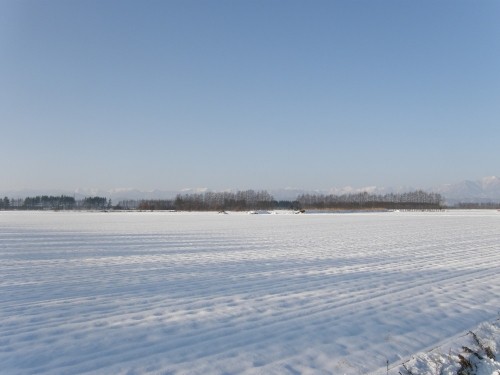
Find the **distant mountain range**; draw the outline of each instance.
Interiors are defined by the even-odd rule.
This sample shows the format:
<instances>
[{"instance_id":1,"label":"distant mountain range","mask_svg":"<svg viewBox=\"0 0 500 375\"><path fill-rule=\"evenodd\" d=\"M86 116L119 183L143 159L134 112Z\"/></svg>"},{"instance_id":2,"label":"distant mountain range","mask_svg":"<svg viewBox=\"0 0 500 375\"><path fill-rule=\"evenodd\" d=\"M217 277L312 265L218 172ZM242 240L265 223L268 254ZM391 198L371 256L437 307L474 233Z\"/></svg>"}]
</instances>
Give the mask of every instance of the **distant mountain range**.
<instances>
[{"instance_id":1,"label":"distant mountain range","mask_svg":"<svg viewBox=\"0 0 500 375\"><path fill-rule=\"evenodd\" d=\"M494 176L489 176L476 181L466 180L453 184L447 184L435 188L434 191L443 195L449 205L458 202L469 202L473 203L488 202L500 202L500 177Z\"/></svg>"},{"instance_id":2,"label":"distant mountain range","mask_svg":"<svg viewBox=\"0 0 500 375\"><path fill-rule=\"evenodd\" d=\"M159 199L172 199L178 194L202 193L210 190L206 188L189 188L181 190L158 190L144 191L136 189L122 188L107 190L79 188L73 191L53 190L35 190L9 191L0 193L0 196L4 196L16 198L23 198L28 196L47 195L66 195L73 196L78 199L91 196L98 196L110 198L115 203L124 200ZM451 184L425 188L423 190L442 194L448 204L453 204L459 202L475 203L486 202L500 202L500 177L490 176L476 181L466 180ZM294 199L301 194L334 194L338 195L352 193L366 192L374 194L383 194L416 190L416 187L381 187L371 186L356 188L348 186L340 188L333 188L329 190L308 190L291 188L275 189L267 189L277 200L289 200Z\"/></svg>"},{"instance_id":3,"label":"distant mountain range","mask_svg":"<svg viewBox=\"0 0 500 375\"><path fill-rule=\"evenodd\" d=\"M445 199L447 204L452 204L460 202L469 203L494 202L500 202L500 177L494 176L489 176L476 181L466 180L451 184L447 184L421 189L425 191L440 193ZM271 194L279 199L282 197L289 199L303 193L332 194L339 195L344 194L366 192L374 194L378 194L399 193L418 189L418 188L406 186L394 187L383 187L371 186L356 188L347 186L342 188L333 188L327 191L310 191L295 189L286 189L270 191Z\"/></svg>"}]
</instances>

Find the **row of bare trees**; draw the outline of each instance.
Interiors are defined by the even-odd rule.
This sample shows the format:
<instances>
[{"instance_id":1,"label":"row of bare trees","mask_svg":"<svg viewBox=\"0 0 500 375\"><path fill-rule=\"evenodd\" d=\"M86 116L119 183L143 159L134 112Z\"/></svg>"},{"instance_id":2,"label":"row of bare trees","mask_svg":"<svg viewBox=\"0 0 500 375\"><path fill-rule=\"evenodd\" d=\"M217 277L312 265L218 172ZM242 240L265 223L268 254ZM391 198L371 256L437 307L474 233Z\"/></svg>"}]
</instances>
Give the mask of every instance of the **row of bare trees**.
<instances>
[{"instance_id":1,"label":"row of bare trees","mask_svg":"<svg viewBox=\"0 0 500 375\"><path fill-rule=\"evenodd\" d=\"M4 199L0 199L0 210L2 210L9 209L11 205L10 199L7 197L2 198Z\"/></svg>"},{"instance_id":2,"label":"row of bare trees","mask_svg":"<svg viewBox=\"0 0 500 375\"><path fill-rule=\"evenodd\" d=\"M230 210L235 211L285 209L313 209L317 210L336 209L442 209L444 203L440 194L425 192L421 190L410 192L385 194L385 195L362 193L337 195L311 194L303 194L298 196L296 200L284 200L278 201L266 191L245 190L234 192L208 192L196 194L178 194L175 199L139 200L130 200L120 201L118 205L112 206L111 201L103 197L89 197L79 200L69 196L44 196L28 197L24 199L0 199L0 209L50 210L95 209L110 209L169 210L192 211L223 211Z\"/></svg>"},{"instance_id":3,"label":"row of bare trees","mask_svg":"<svg viewBox=\"0 0 500 375\"><path fill-rule=\"evenodd\" d=\"M86 210L99 210L106 209L111 207L111 201L104 197L88 197L78 200L71 196L67 196L63 195L59 196L55 196L41 195L42 196L28 197L21 199L10 199L6 197L0 201L0 209L7 210L7 209L14 210L77 210L81 209Z\"/></svg>"},{"instance_id":4,"label":"row of bare trees","mask_svg":"<svg viewBox=\"0 0 500 375\"><path fill-rule=\"evenodd\" d=\"M144 200L139 202L137 208L143 210L171 210L194 211L217 211L232 210L236 211L253 210L267 210L277 208L281 205L287 208L292 208L293 202L286 201L278 202L265 190L257 191L250 190L231 192L208 192L196 194L178 194L174 200Z\"/></svg>"},{"instance_id":5,"label":"row of bare trees","mask_svg":"<svg viewBox=\"0 0 500 375\"><path fill-rule=\"evenodd\" d=\"M132 207L142 210L171 210L194 211L217 211L228 210L241 211L245 210L300 209L313 209L318 210L329 209L443 209L443 200L440 194L426 192L419 190L411 192L386 194L384 195L370 194L366 192L353 194L334 195L314 194L303 194L298 196L296 200L277 201L266 191L259 191L247 190L235 192L209 192L198 194L192 194L178 195L174 200L146 200L140 201Z\"/></svg>"},{"instance_id":6,"label":"row of bare trees","mask_svg":"<svg viewBox=\"0 0 500 375\"><path fill-rule=\"evenodd\" d=\"M319 195L304 194L299 196L297 199L303 209L441 209L444 203L441 195L436 193L428 193L421 190L417 190L412 192L398 193L392 193L383 195L377 194L370 194L366 192L352 194L332 195L317 194Z\"/></svg>"}]
</instances>

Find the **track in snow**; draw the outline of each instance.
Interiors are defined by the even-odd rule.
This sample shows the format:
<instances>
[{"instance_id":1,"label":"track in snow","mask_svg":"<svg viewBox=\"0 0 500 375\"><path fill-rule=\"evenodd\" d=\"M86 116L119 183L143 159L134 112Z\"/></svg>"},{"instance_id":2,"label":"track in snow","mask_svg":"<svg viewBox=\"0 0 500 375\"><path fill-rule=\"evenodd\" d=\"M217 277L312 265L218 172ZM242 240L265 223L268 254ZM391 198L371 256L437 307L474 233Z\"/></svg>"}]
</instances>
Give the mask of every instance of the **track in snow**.
<instances>
[{"instance_id":1,"label":"track in snow","mask_svg":"<svg viewBox=\"0 0 500 375\"><path fill-rule=\"evenodd\" d=\"M160 213L70 213L0 212L0 373L27 374L35 373L162 374L364 374L384 368L387 360L393 363L441 342L497 315L500 307L500 214L495 211L459 211L432 213L391 213L319 215L272 215Z\"/></svg>"}]
</instances>

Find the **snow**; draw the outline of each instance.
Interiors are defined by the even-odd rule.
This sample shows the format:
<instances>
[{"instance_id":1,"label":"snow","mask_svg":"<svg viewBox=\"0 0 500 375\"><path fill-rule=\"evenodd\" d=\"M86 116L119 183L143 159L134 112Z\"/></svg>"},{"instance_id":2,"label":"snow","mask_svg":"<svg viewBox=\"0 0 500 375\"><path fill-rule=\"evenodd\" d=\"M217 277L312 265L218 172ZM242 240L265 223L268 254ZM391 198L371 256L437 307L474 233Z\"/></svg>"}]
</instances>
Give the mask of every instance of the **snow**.
<instances>
[{"instance_id":1,"label":"snow","mask_svg":"<svg viewBox=\"0 0 500 375\"><path fill-rule=\"evenodd\" d=\"M461 370L460 355L467 360L471 366L465 366L467 370L471 371L476 375L496 375L500 374L500 357L494 355L500 348L500 320L498 319L492 323L486 322L481 324L473 331L454 339L427 353L420 353L414 356L407 362L401 365L399 370L402 374L409 373L416 375L431 375L435 374L446 375L456 375ZM486 349L490 350L489 354Z\"/></svg>"},{"instance_id":2,"label":"snow","mask_svg":"<svg viewBox=\"0 0 500 375\"><path fill-rule=\"evenodd\" d=\"M201 213L0 212L0 374L386 374L388 366L395 375L402 362L425 374L424 356L445 359L451 342L460 341L469 330L477 330L498 347L498 327L487 323L498 318L500 303L500 214L496 211L457 211L449 212L416 212L290 215L264 215ZM496 370L494 361L480 375Z\"/></svg>"}]
</instances>

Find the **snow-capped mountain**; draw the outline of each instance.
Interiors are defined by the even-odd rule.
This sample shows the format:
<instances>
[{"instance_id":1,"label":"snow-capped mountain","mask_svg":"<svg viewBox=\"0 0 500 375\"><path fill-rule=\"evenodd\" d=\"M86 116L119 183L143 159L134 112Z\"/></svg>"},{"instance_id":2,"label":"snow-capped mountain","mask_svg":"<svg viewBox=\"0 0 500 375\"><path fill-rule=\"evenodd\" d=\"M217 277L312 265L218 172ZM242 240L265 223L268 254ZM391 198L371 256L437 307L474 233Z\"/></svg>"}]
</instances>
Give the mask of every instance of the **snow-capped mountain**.
<instances>
[{"instance_id":1,"label":"snow-capped mountain","mask_svg":"<svg viewBox=\"0 0 500 375\"><path fill-rule=\"evenodd\" d=\"M159 199L173 199L178 194L184 194L203 193L211 190L207 188L188 188L180 190L142 190L131 188L117 188L108 190L88 188L79 188L72 191L66 191L54 189L46 190L36 190L36 189L1 192L0 196L6 196L12 198L21 198L40 195L62 195L73 196L78 199L86 197L97 196L109 198L115 203L124 200ZM444 197L447 204L454 204L458 202L500 202L500 177L494 176L489 176L476 181L466 180L455 183L432 187L424 188L422 190L439 193ZM295 188L271 189L267 191L278 200L292 200L303 194L332 194L337 195L367 192L373 194L401 193L418 189L418 187L403 186L395 187L382 187L374 186L356 187L347 186L343 187L333 187L327 190L311 190ZM264 187L253 190L267 189Z\"/></svg>"},{"instance_id":2,"label":"snow-capped mountain","mask_svg":"<svg viewBox=\"0 0 500 375\"><path fill-rule=\"evenodd\" d=\"M500 177L494 176L489 176L476 181L466 180L456 183L443 185L436 188L433 190L443 195L448 203L465 202L495 202L500 201Z\"/></svg>"},{"instance_id":3,"label":"snow-capped mountain","mask_svg":"<svg viewBox=\"0 0 500 375\"><path fill-rule=\"evenodd\" d=\"M458 202L483 202L500 201L500 177L494 176L489 176L476 181L466 180L451 184L442 185L437 187L423 188L423 190L442 194L449 205ZM277 199L295 199L298 195L307 193L314 194L333 194L337 195L367 192L371 194L377 194L398 193L419 189L416 187L407 186L389 187L369 186L359 187L344 186L346 187L334 187L328 190L308 190L296 188L272 189L267 191ZM172 199L178 194L183 194L202 193L210 190L207 188L187 188L179 191L169 190L159 190L143 191L136 189L116 189L104 191L78 189L75 193L85 196L95 195L108 197L115 201L126 199Z\"/></svg>"}]
</instances>

